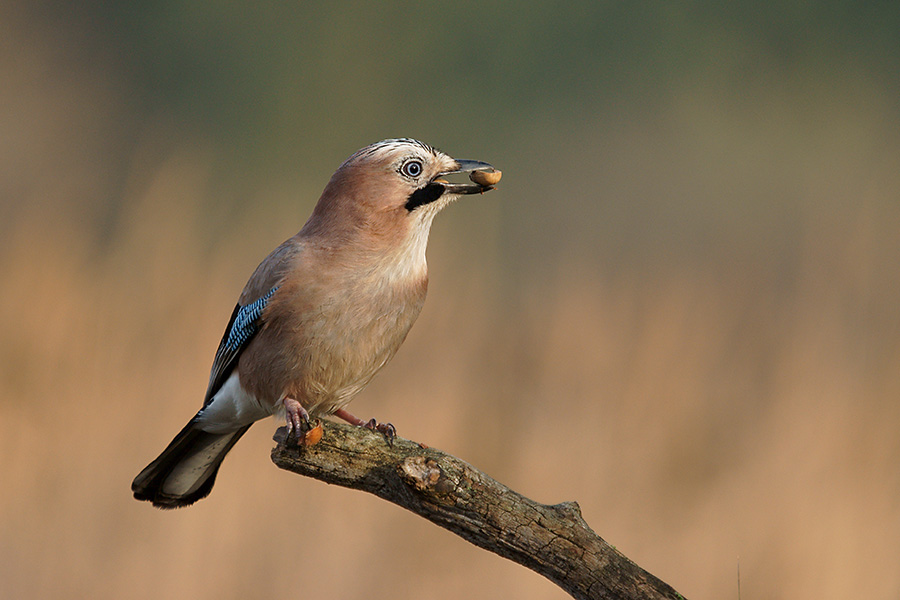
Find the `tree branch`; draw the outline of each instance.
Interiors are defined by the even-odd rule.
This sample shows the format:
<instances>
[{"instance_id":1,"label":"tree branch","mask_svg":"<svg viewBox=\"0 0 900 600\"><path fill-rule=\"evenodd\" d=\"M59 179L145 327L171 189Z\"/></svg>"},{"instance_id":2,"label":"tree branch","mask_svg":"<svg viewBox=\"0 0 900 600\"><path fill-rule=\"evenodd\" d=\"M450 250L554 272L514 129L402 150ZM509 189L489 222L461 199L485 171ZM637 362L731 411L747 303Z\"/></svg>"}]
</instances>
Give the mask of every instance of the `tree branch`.
<instances>
[{"instance_id":1,"label":"tree branch","mask_svg":"<svg viewBox=\"0 0 900 600\"><path fill-rule=\"evenodd\" d=\"M401 438L396 438L390 447L382 435L364 428L326 422L324 436L318 444L308 447L297 446L293 438L286 440L286 428L279 428L274 438L278 443L272 452L272 460L280 468L329 483L369 492L409 510L453 532L474 544L521 564L548 578L576 598L655 599L682 599L681 595L664 582L643 570L593 532L583 519L577 502L566 502L555 505L539 504L513 491L456 457Z\"/></svg>"}]
</instances>

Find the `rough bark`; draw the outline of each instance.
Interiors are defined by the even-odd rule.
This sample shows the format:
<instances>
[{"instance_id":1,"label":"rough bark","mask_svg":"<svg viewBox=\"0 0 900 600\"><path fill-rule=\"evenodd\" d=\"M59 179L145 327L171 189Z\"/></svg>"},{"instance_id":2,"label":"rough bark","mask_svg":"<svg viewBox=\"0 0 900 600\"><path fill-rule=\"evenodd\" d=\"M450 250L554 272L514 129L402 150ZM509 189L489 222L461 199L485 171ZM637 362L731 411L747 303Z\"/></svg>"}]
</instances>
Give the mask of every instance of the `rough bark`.
<instances>
[{"instance_id":1,"label":"rough bark","mask_svg":"<svg viewBox=\"0 0 900 600\"><path fill-rule=\"evenodd\" d=\"M272 460L280 468L337 485L369 492L409 510L459 535L472 543L523 565L546 577L577 599L682 599L681 595L664 582L642 569L593 532L583 519L578 504L574 502L546 505L535 502L513 491L456 457L398 437L389 446L382 435L363 428L328 422L325 426L325 435L318 444L308 447L297 446L292 439L286 440L286 428L280 428L274 437L278 443L272 452Z\"/></svg>"}]
</instances>

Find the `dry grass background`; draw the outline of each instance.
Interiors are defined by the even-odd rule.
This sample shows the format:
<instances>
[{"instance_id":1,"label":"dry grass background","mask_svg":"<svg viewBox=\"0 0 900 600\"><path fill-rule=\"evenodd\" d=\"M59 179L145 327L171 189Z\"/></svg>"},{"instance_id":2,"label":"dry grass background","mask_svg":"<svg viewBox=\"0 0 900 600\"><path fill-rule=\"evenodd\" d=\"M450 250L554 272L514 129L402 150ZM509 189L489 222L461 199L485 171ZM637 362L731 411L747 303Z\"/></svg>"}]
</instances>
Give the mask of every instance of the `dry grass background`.
<instances>
[{"instance_id":1,"label":"dry grass background","mask_svg":"<svg viewBox=\"0 0 900 600\"><path fill-rule=\"evenodd\" d=\"M536 126L523 134L527 150L570 147L541 171L518 167L515 153L478 154L506 171L505 185L493 197L453 206L436 224L429 253L432 281L426 309L398 356L354 403L354 413L393 421L402 435L457 454L525 495L547 503L577 499L592 528L634 560L691 598L736 598L739 562L742 598L896 598L900 593L900 209L900 146L892 102L864 89L830 94L808 119L778 135L792 115L789 102L734 127L692 95L673 105L668 154L653 147L656 133L627 120L614 132L597 125ZM187 510L163 513L131 499L129 483L194 412L205 388L209 363L241 284L264 254L301 225L321 182L283 180L258 188L226 219L217 213L216 147L195 139L171 143L172 130L152 124L127 153L110 141L119 122L121 89L103 73L62 54L11 16L0 30L12 51L0 57L3 185L0 264L0 598L185 598L294 597L316 598L563 598L552 584L375 498L292 476L275 468L268 459L273 422L258 423L227 459L212 497ZM540 213L516 214L531 237L503 227L531 193L541 205L560 207L559 196L598 204L592 223L545 221ZM772 207L787 188L790 207L729 216L724 224L683 212L714 210L722 189ZM627 233L603 223L626 203L656 195L675 197L666 215L647 214ZM122 179L113 210L97 207L115 177ZM771 168L756 180L739 166L747 157ZM699 226L667 231L670 218L700 221ZM684 235L689 251L667 250L672 235ZM634 237L639 251L617 255L617 246ZM583 243L569 243L566 227L573 227ZM508 253L521 254L509 278ZM699 205L680 201L693 194L706 195ZM747 146L747 156L721 156ZM356 146L329 149L343 157Z\"/></svg>"}]
</instances>

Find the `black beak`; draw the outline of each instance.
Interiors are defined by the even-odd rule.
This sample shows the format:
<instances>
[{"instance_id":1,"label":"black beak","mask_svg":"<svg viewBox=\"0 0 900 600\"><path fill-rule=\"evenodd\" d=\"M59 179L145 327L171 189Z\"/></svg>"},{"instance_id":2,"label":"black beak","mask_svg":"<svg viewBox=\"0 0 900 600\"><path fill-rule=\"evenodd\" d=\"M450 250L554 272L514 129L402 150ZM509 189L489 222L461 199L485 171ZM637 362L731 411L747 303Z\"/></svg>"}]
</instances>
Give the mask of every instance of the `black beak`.
<instances>
[{"instance_id":1,"label":"black beak","mask_svg":"<svg viewBox=\"0 0 900 600\"><path fill-rule=\"evenodd\" d=\"M441 178L444 176L460 173L472 173L478 171L490 173L495 172L494 167L488 163L479 161L460 159L456 161L457 165L456 169L440 173L436 177L432 182L442 185L445 193L456 194L467 194L482 193L486 191L494 189L494 185L486 185L474 182L470 183L451 183Z\"/></svg>"}]
</instances>

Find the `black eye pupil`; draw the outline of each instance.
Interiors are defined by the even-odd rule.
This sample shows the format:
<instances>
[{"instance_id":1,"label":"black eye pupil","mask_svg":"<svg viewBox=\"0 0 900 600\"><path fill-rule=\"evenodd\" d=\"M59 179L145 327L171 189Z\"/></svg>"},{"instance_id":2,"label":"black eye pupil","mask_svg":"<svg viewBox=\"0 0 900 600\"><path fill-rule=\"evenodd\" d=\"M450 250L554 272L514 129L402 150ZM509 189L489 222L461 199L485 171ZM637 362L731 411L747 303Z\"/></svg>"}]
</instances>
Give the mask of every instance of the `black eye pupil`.
<instances>
[{"instance_id":1,"label":"black eye pupil","mask_svg":"<svg viewBox=\"0 0 900 600\"><path fill-rule=\"evenodd\" d=\"M405 164L403 168L403 172L407 175L411 177L416 177L421 174L422 170L422 166L420 162L416 161L412 161Z\"/></svg>"}]
</instances>

